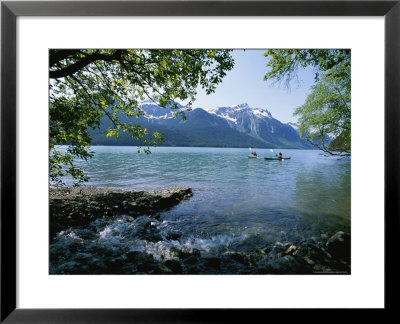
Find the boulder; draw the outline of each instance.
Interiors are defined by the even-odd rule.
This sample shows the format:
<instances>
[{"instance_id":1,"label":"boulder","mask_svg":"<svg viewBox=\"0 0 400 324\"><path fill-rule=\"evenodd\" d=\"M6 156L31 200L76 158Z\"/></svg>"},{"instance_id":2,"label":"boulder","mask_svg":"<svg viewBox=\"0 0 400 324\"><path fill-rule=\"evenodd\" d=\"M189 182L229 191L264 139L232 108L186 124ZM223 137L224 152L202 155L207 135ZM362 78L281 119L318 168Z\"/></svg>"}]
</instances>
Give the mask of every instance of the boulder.
<instances>
[{"instance_id":1,"label":"boulder","mask_svg":"<svg viewBox=\"0 0 400 324\"><path fill-rule=\"evenodd\" d=\"M126 254L127 259L124 263L129 263L135 265L138 271L147 273L153 270L154 268L154 263L155 261L152 255L144 252L132 251Z\"/></svg>"},{"instance_id":2,"label":"boulder","mask_svg":"<svg viewBox=\"0 0 400 324\"><path fill-rule=\"evenodd\" d=\"M201 256L201 252L198 249L189 247L183 247L182 249L178 251L178 255L180 259L184 259L190 256L200 257Z\"/></svg>"},{"instance_id":3,"label":"boulder","mask_svg":"<svg viewBox=\"0 0 400 324\"><path fill-rule=\"evenodd\" d=\"M207 257L203 259L207 262L204 264L208 267L212 267L210 268L218 269L220 268L221 260L220 258L214 257Z\"/></svg>"},{"instance_id":4,"label":"boulder","mask_svg":"<svg viewBox=\"0 0 400 324\"><path fill-rule=\"evenodd\" d=\"M171 257L175 258L179 258L179 249L175 247L171 247L169 250L169 253Z\"/></svg>"},{"instance_id":5,"label":"boulder","mask_svg":"<svg viewBox=\"0 0 400 324\"><path fill-rule=\"evenodd\" d=\"M326 246L327 250L331 256L338 259L342 259L349 263L350 260L351 252L350 235L343 232L337 232L336 234L329 238L329 239L326 244Z\"/></svg>"},{"instance_id":6,"label":"boulder","mask_svg":"<svg viewBox=\"0 0 400 324\"><path fill-rule=\"evenodd\" d=\"M295 245L290 245L284 253L285 254L296 254L297 248Z\"/></svg>"},{"instance_id":7,"label":"boulder","mask_svg":"<svg viewBox=\"0 0 400 324\"><path fill-rule=\"evenodd\" d=\"M183 263L186 265L193 265L197 263L198 262L198 258L192 255L190 256L182 261L184 262Z\"/></svg>"},{"instance_id":8,"label":"boulder","mask_svg":"<svg viewBox=\"0 0 400 324\"><path fill-rule=\"evenodd\" d=\"M181 263L177 260L166 260L165 262L165 266L172 270L173 273L177 274L181 274L182 272L182 267Z\"/></svg>"},{"instance_id":9,"label":"boulder","mask_svg":"<svg viewBox=\"0 0 400 324\"><path fill-rule=\"evenodd\" d=\"M242 253L236 252L228 252L230 253L225 253L225 255L229 255L229 256L231 259L244 265L249 265L251 264L251 260L248 254L243 252Z\"/></svg>"}]
</instances>

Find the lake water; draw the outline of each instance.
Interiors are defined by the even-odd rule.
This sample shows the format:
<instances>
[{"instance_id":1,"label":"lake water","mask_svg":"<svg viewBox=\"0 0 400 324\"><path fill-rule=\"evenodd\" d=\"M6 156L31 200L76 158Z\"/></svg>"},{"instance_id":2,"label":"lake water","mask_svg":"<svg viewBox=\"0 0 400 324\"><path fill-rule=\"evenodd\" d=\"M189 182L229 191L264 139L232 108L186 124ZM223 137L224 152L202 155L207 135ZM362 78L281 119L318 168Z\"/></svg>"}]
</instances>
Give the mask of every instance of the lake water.
<instances>
[{"instance_id":1,"label":"lake water","mask_svg":"<svg viewBox=\"0 0 400 324\"><path fill-rule=\"evenodd\" d=\"M248 159L249 148L193 148L159 147L152 149L152 154L136 153L136 147L120 147L99 146L91 148L96 154L87 162L81 162L90 180L87 185L102 187L142 190L184 185L191 187L194 195L171 209L160 214L160 221L156 224L161 229L178 231L183 234L179 241L166 241L156 244L149 242L134 242L129 240L128 229L123 227L124 218L97 226L98 238L104 239L101 244L106 244L123 249L136 244L157 258L168 247L179 245L191 246L200 250L203 255L217 255L231 249L238 251L250 251L275 242L293 242L323 235L331 235L339 231L350 232L350 181L351 164L349 158L326 157L316 150L274 150L274 154L267 149L258 149L259 159ZM65 247L66 239L79 235L79 232L63 232L54 244L60 243L60 249ZM270 157L279 152L292 159L280 161L267 161L262 157Z\"/></svg>"}]
</instances>

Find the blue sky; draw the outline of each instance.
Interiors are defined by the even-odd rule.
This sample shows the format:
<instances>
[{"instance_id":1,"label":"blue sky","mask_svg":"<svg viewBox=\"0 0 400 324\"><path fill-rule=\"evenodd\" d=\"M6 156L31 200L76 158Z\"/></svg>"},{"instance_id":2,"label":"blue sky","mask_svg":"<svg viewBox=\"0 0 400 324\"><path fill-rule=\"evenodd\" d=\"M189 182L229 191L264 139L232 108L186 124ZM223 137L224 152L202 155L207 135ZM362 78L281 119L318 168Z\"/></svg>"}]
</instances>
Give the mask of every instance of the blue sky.
<instances>
[{"instance_id":1,"label":"blue sky","mask_svg":"<svg viewBox=\"0 0 400 324\"><path fill-rule=\"evenodd\" d=\"M271 82L264 81L263 77L267 71L267 58L262 55L266 50L235 50L232 55L235 60L235 67L227 73L221 84L218 85L214 94L207 95L199 88L197 98L192 107L211 108L219 106L229 106L247 102L251 108L265 108L269 110L273 117L285 123L290 122L296 122L296 117L293 117L293 113L296 108L304 103L310 88L314 81L314 74L312 69L300 70L298 74L300 83L292 82L290 91L282 85L271 85Z\"/></svg>"}]
</instances>

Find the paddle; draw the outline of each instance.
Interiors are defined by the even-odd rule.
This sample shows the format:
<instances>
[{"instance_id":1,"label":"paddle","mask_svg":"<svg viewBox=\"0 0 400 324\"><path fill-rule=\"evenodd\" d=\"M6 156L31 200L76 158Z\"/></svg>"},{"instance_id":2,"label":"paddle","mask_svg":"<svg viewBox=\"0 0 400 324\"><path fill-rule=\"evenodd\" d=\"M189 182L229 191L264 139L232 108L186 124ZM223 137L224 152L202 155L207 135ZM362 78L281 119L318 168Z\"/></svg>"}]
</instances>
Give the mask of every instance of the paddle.
<instances>
[{"instance_id":1,"label":"paddle","mask_svg":"<svg viewBox=\"0 0 400 324\"><path fill-rule=\"evenodd\" d=\"M271 152L274 153L273 149L270 149ZM284 160L284 158L281 158L281 160Z\"/></svg>"}]
</instances>

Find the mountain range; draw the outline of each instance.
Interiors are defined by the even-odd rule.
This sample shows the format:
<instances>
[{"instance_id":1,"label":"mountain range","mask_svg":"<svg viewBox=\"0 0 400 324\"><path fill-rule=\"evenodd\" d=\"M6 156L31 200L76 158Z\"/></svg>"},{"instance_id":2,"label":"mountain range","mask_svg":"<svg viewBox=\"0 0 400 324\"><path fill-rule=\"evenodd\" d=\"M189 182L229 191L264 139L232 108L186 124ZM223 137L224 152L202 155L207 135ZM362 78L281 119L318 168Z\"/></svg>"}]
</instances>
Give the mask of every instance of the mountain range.
<instances>
[{"instance_id":1,"label":"mountain range","mask_svg":"<svg viewBox=\"0 0 400 324\"><path fill-rule=\"evenodd\" d=\"M300 138L296 124L290 123L285 124L272 117L271 113L266 108L254 108L245 103L233 106L208 109L197 108L185 112L187 120L180 118L174 118L174 112L169 107L163 108L149 99L140 103L139 108L143 110L145 114L132 122L140 125L148 130L150 134L156 130L164 135L164 141L160 146L184 146L207 147L243 147L266 148L287 148L308 149L313 148L310 144ZM90 132L92 137L92 145L141 145L136 141L132 141L128 134L122 134L119 139L112 137L107 138L100 132L109 126L109 121L103 117L100 129ZM127 121L126 116L120 116L122 122ZM185 108L179 105L177 110Z\"/></svg>"}]
</instances>

